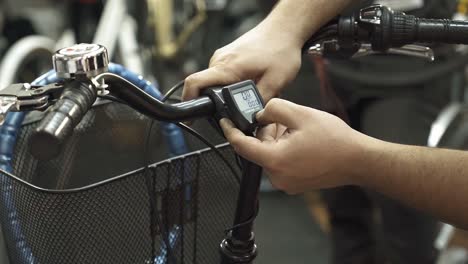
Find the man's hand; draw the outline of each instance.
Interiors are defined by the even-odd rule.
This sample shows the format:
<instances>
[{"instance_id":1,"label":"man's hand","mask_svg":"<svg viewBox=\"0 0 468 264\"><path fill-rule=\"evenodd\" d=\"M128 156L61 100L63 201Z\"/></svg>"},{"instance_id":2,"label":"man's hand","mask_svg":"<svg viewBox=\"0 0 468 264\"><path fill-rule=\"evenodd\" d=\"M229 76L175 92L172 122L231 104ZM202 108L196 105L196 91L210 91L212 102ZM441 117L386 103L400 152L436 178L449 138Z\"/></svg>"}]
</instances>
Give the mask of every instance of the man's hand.
<instances>
[{"instance_id":1,"label":"man's hand","mask_svg":"<svg viewBox=\"0 0 468 264\"><path fill-rule=\"evenodd\" d=\"M199 94L200 90L211 86L232 84L249 78L255 81L263 97L266 102L278 94L282 88L296 76L301 64L301 49L308 38L322 25L336 15L353 0L324 0L290 1L280 1L266 19L253 29L230 44L216 51L211 60L207 70L193 74L186 79L183 95L184 100L195 99Z\"/></svg>"},{"instance_id":2,"label":"man's hand","mask_svg":"<svg viewBox=\"0 0 468 264\"><path fill-rule=\"evenodd\" d=\"M242 132L235 128L229 120L225 119L221 120L221 125L226 137L238 154L260 165L269 173L272 184L277 188L293 194L315 189L332 187L348 184L356 184L356 178L348 168L352 168L355 161L363 156L360 152L364 151L362 145L367 139L367 137L352 129L340 119L327 113L295 104L281 99L272 99L266 106L264 110L257 114L257 120L266 126L258 131L257 138L245 136Z\"/></svg>"},{"instance_id":3,"label":"man's hand","mask_svg":"<svg viewBox=\"0 0 468 264\"><path fill-rule=\"evenodd\" d=\"M401 145L381 141L364 135L352 129L341 120L330 114L278 99L271 99L265 109L257 114L257 120L266 126L258 131L257 138L246 136L227 119L221 120L221 125L227 138L237 153L265 168L273 185L279 189L291 194L317 189L346 185L358 185L382 193L407 204L412 207L428 212L458 226L468 229L468 212L467 208L468 194L468 152Z\"/></svg>"},{"instance_id":4,"label":"man's hand","mask_svg":"<svg viewBox=\"0 0 468 264\"><path fill-rule=\"evenodd\" d=\"M230 44L216 51L211 59L210 64L208 69L191 75L185 80L185 85L183 93L183 99L188 100L196 98L199 94L200 90L211 86L232 84L244 80L251 79L255 81L264 100L267 101L278 94L282 88L296 76L301 64L301 47L302 43L293 39L286 33L274 32L274 34L263 25L258 26Z\"/></svg>"}]
</instances>

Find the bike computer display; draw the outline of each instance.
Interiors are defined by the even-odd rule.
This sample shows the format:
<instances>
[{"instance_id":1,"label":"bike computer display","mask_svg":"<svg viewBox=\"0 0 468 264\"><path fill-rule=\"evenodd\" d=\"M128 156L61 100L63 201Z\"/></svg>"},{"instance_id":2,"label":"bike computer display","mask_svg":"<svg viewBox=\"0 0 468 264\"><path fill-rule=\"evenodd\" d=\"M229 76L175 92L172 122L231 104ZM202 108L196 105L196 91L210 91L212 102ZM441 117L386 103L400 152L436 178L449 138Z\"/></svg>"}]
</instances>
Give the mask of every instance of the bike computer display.
<instances>
[{"instance_id":1,"label":"bike computer display","mask_svg":"<svg viewBox=\"0 0 468 264\"><path fill-rule=\"evenodd\" d=\"M264 106L263 101L258 91L254 82L250 80L223 87L222 93L226 106L229 117L238 128L242 131L251 131L255 129L256 123L254 115L258 112L263 109Z\"/></svg>"}]
</instances>

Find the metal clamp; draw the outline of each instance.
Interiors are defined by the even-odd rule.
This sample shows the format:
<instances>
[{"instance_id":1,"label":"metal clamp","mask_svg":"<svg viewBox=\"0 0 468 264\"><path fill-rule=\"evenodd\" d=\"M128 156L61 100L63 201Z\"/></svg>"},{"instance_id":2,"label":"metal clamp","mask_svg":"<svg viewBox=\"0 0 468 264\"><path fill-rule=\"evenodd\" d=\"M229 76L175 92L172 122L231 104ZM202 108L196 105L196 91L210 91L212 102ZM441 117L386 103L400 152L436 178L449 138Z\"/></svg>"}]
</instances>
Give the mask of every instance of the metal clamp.
<instances>
[{"instance_id":1,"label":"metal clamp","mask_svg":"<svg viewBox=\"0 0 468 264\"><path fill-rule=\"evenodd\" d=\"M5 117L8 112L28 111L37 110L45 110L52 104L64 88L62 84L58 83L44 86L32 86L27 83L22 84L13 84L0 91L0 125L3 124Z\"/></svg>"},{"instance_id":2,"label":"metal clamp","mask_svg":"<svg viewBox=\"0 0 468 264\"><path fill-rule=\"evenodd\" d=\"M352 50L348 51L352 54L351 58L359 58L372 55L379 54L387 54L408 56L418 58L424 59L431 62L435 60L435 56L433 50L429 47L418 45L407 45L397 48L391 48L383 52L373 50L372 45L368 43L362 43L357 51ZM331 56L335 54L341 53L346 54L346 51L341 48L337 40L326 40L328 41L323 41L312 46L308 49L308 54L314 56Z\"/></svg>"},{"instance_id":3,"label":"metal clamp","mask_svg":"<svg viewBox=\"0 0 468 264\"><path fill-rule=\"evenodd\" d=\"M312 46L308 48L308 54L314 56L321 56L325 55L325 56L330 54L339 52L340 51L340 47L337 40L333 39L334 40L329 40L323 41Z\"/></svg>"},{"instance_id":4,"label":"metal clamp","mask_svg":"<svg viewBox=\"0 0 468 264\"><path fill-rule=\"evenodd\" d=\"M419 58L424 59L431 62L435 60L435 56L433 50L430 48L425 46L417 45L412 44L403 46L398 48L391 48L383 52L373 50L371 44L361 44L361 48L355 54L352 58L356 58L363 57L376 54L385 54L400 55Z\"/></svg>"}]
</instances>

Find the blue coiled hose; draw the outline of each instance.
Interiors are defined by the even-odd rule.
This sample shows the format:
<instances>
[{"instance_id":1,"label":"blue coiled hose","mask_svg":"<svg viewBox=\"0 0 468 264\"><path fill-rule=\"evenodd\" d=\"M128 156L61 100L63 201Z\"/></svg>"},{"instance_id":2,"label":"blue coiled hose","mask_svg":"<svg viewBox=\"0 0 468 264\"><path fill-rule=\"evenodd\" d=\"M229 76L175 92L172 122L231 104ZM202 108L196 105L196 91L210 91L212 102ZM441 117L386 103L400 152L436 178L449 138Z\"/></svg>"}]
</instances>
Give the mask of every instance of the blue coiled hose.
<instances>
[{"instance_id":1,"label":"blue coiled hose","mask_svg":"<svg viewBox=\"0 0 468 264\"><path fill-rule=\"evenodd\" d=\"M20 263L29 263L34 264L35 262L32 251L27 244L21 229L21 224L19 221L12 192L13 187L11 178L3 174L0 178L2 189L0 194L5 202L5 206L7 213L7 222L2 224L3 231L7 237L14 239L15 248L9 250L15 250L19 253ZM26 113L22 112L8 113L3 124L0 128L0 169L10 173L13 171L12 160L18 134L20 130L25 117ZM117 64L109 64L109 71L124 78L144 91L158 99L162 100L162 95L156 86L139 75L132 72ZM163 135L169 146L169 151L172 156L176 156L184 154L188 151L181 129L175 125L170 123L162 123ZM58 81L55 71L51 70L34 81L31 85L46 85ZM167 249L163 249L163 257L166 250Z\"/></svg>"}]
</instances>

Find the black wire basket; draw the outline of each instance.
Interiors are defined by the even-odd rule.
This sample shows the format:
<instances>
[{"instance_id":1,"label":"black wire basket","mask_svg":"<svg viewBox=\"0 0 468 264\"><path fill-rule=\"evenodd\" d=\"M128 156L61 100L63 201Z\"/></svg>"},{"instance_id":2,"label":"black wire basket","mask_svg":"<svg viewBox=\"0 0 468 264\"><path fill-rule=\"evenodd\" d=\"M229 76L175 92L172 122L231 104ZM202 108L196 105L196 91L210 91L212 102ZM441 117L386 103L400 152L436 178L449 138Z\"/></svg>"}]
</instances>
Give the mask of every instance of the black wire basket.
<instances>
[{"instance_id":1,"label":"black wire basket","mask_svg":"<svg viewBox=\"0 0 468 264\"><path fill-rule=\"evenodd\" d=\"M150 120L128 107L117 103L106 103L93 108L75 130L74 134L66 143L60 156L51 161L38 161L28 153L28 139L41 116L29 115L18 137L13 162L13 175L1 174L0 214L3 233L11 263L154 263L158 264L173 263L219 263L219 245L227 230L232 226L239 189L238 167L233 172L219 156L220 152L232 166L236 166L235 154L228 145L218 145L219 154L189 139L192 152L183 156L169 158L166 144L161 135L160 122L155 122L153 127ZM220 142L214 131L209 131L210 137L216 137L215 141Z\"/></svg>"}]
</instances>

